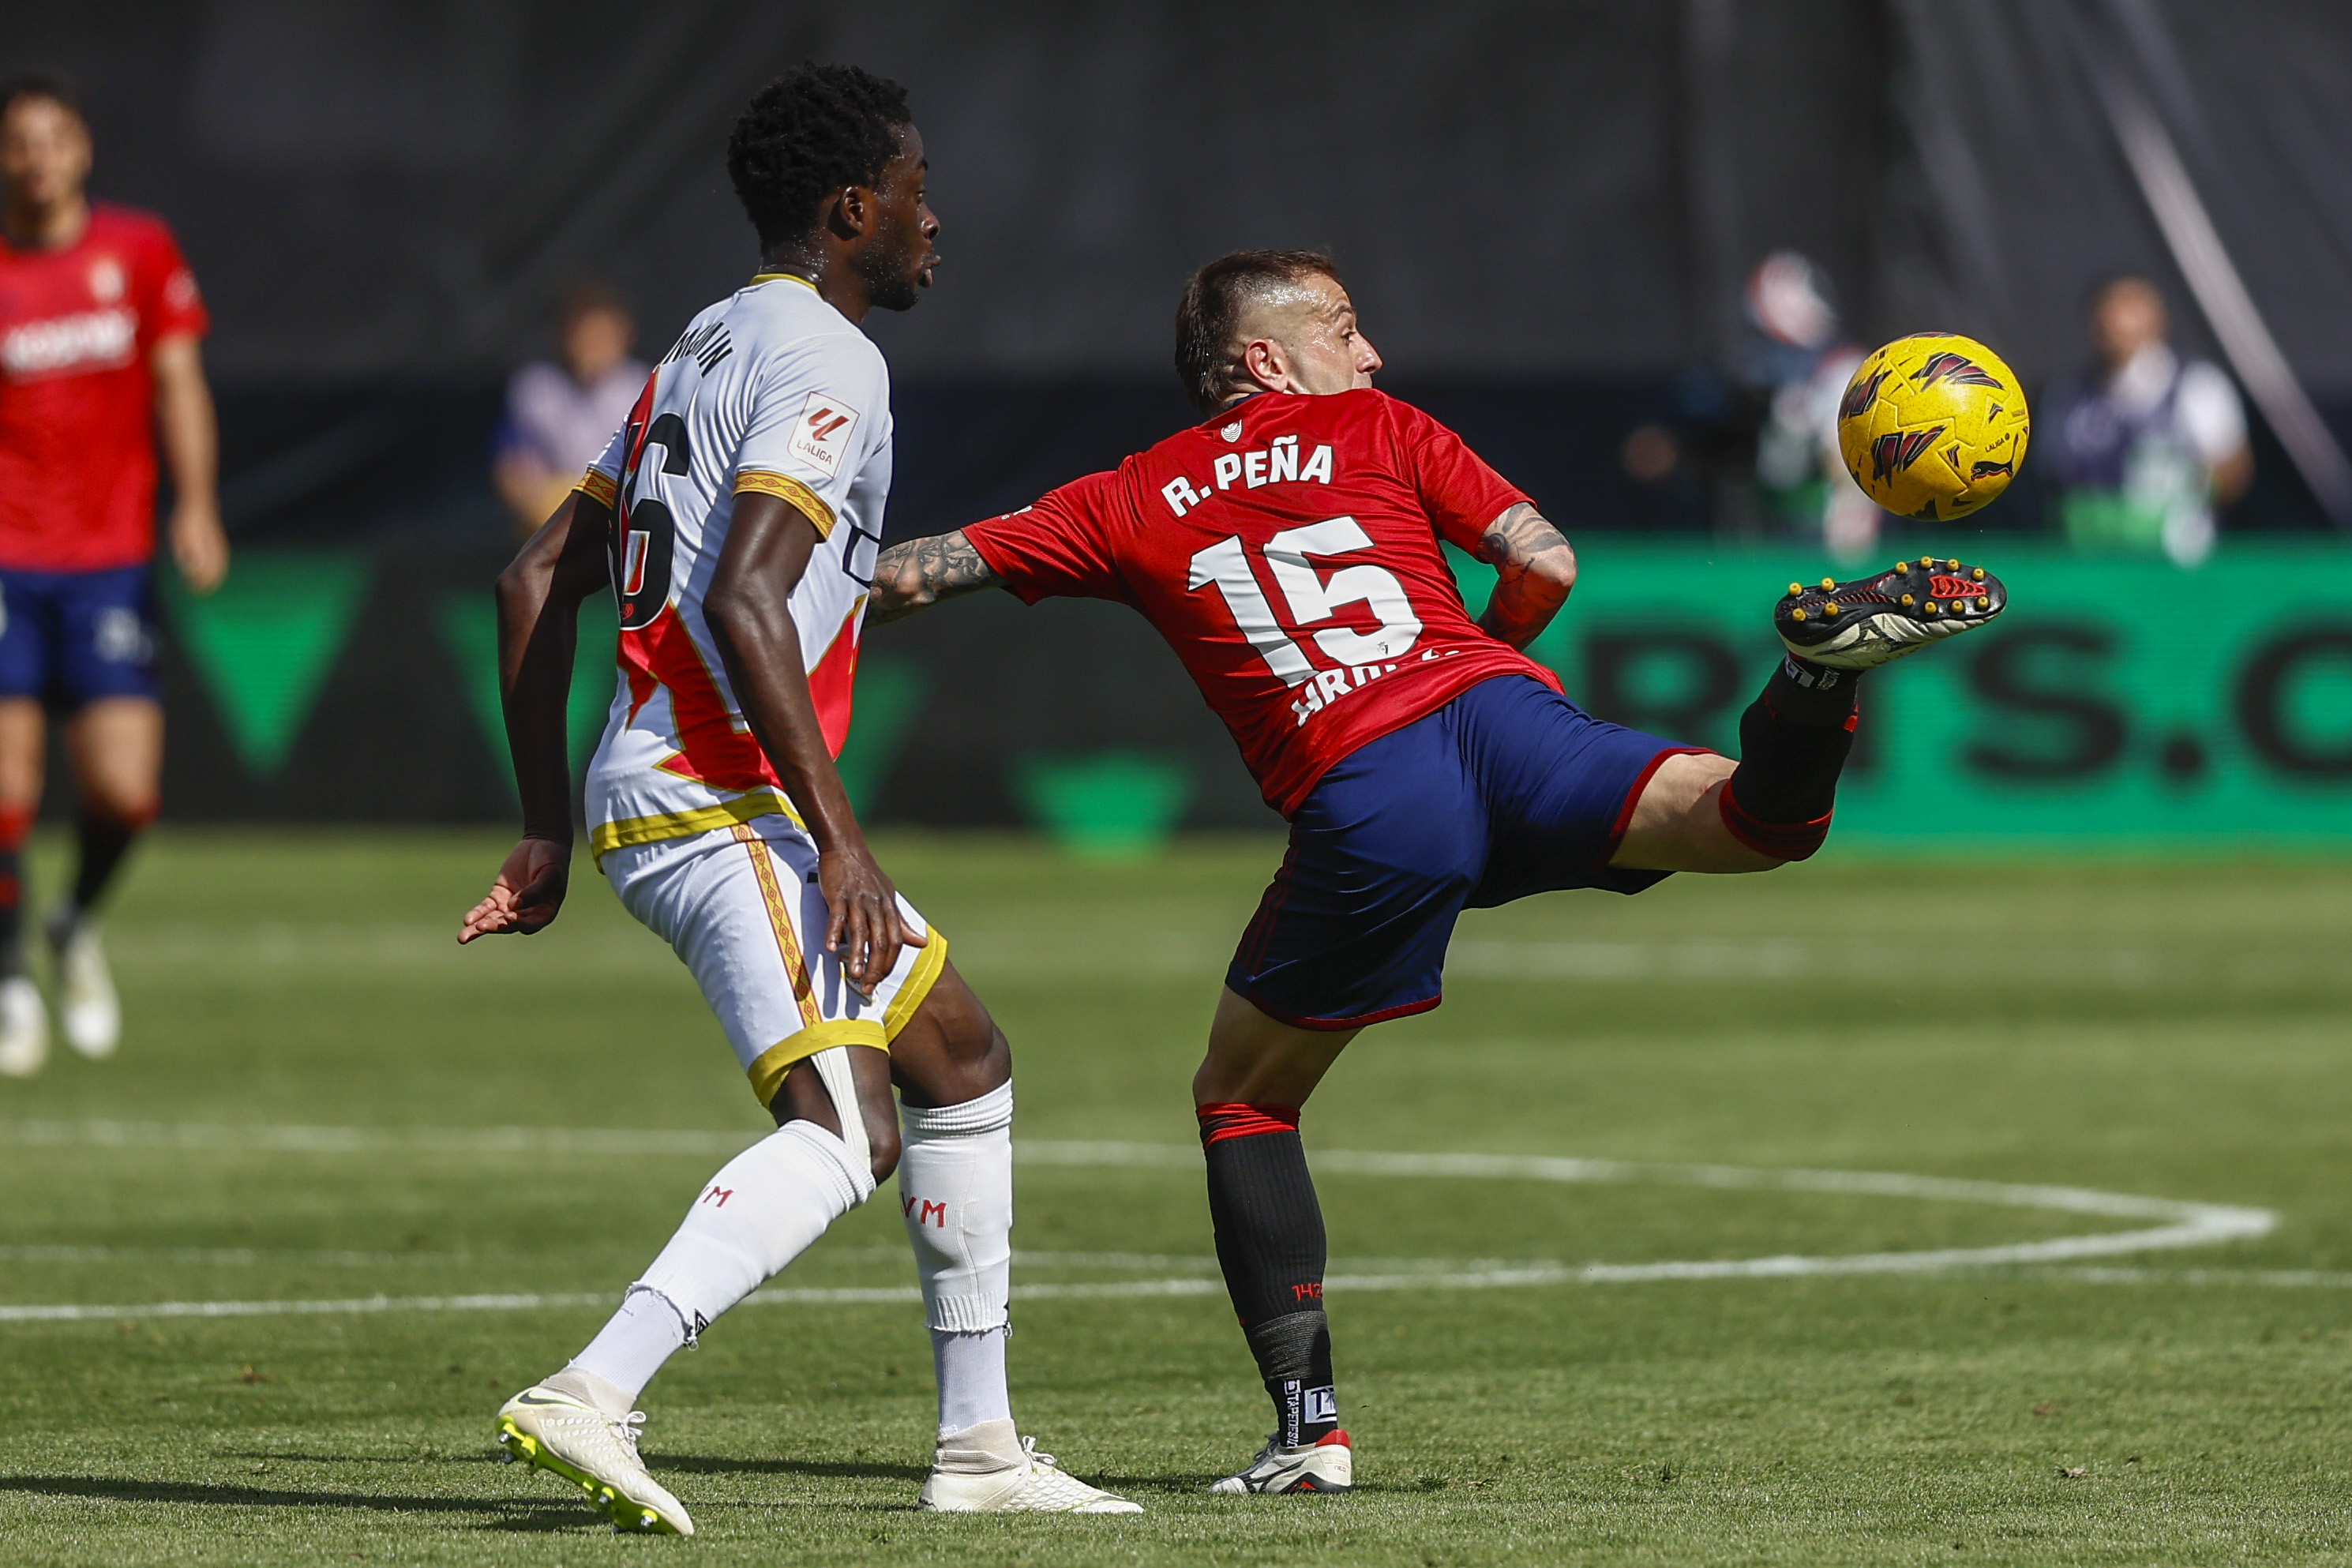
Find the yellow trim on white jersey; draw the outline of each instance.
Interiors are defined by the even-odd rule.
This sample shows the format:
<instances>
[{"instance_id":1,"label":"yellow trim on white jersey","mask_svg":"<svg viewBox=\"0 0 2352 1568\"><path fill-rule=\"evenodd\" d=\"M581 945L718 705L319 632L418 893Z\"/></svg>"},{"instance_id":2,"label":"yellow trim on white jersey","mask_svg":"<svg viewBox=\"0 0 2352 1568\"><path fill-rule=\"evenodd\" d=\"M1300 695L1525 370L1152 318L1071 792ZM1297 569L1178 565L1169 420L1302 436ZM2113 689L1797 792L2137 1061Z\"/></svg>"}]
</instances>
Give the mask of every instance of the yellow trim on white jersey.
<instances>
[{"instance_id":1,"label":"yellow trim on white jersey","mask_svg":"<svg viewBox=\"0 0 2352 1568\"><path fill-rule=\"evenodd\" d=\"M597 468L590 468L574 489L610 509L614 503L617 496L617 483Z\"/></svg>"},{"instance_id":2,"label":"yellow trim on white jersey","mask_svg":"<svg viewBox=\"0 0 2352 1568\"><path fill-rule=\"evenodd\" d=\"M751 280L751 286L757 286L776 280L789 280L799 284L822 296L814 281L799 275L782 271L769 271L755 274Z\"/></svg>"},{"instance_id":3,"label":"yellow trim on white jersey","mask_svg":"<svg viewBox=\"0 0 2352 1568\"><path fill-rule=\"evenodd\" d=\"M778 791L770 789L749 794L712 806L624 819L597 826L591 832L592 855L598 858L618 847L667 840L749 822L766 816L782 815L799 826L804 826L789 801Z\"/></svg>"},{"instance_id":4,"label":"yellow trim on white jersey","mask_svg":"<svg viewBox=\"0 0 2352 1568\"><path fill-rule=\"evenodd\" d=\"M806 484L795 479L768 470L746 468L738 472L733 488L737 496L749 491L778 497L796 508L814 525L822 538L829 538L836 523L834 510Z\"/></svg>"}]
</instances>

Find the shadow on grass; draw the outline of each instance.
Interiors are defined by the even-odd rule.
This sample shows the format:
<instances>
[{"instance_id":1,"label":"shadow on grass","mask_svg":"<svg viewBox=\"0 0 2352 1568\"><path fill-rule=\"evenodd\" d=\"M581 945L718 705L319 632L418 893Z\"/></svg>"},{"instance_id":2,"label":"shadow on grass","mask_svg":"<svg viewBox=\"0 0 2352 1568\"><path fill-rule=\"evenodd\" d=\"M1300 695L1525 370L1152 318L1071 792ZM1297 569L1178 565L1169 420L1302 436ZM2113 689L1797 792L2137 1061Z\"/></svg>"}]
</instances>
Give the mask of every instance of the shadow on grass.
<instances>
[{"instance_id":1,"label":"shadow on grass","mask_svg":"<svg viewBox=\"0 0 2352 1568\"><path fill-rule=\"evenodd\" d=\"M928 1467L880 1462L839 1462L791 1459L750 1459L723 1457L664 1454L646 1456L646 1467L656 1471L677 1471L708 1474L738 1473L791 1475L815 1478L897 1479L919 1484L929 1476Z\"/></svg>"},{"instance_id":2,"label":"shadow on grass","mask_svg":"<svg viewBox=\"0 0 2352 1568\"><path fill-rule=\"evenodd\" d=\"M597 1518L576 1504L559 1508L539 1500L457 1498L338 1491L278 1490L238 1485L156 1481L73 1476L0 1475L0 1490L45 1496L101 1499L119 1501L233 1507L341 1508L396 1512L492 1514L497 1517L491 1528L523 1531L574 1530Z\"/></svg>"}]
</instances>

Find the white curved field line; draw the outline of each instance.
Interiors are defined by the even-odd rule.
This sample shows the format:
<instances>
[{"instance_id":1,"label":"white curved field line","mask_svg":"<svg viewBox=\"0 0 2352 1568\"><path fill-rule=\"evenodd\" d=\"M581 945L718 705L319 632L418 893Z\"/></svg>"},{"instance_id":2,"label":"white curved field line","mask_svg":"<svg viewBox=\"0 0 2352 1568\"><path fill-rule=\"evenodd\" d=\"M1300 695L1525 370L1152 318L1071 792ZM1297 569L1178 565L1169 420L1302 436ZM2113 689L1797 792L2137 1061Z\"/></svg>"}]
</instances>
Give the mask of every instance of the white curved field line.
<instances>
[{"instance_id":1,"label":"white curved field line","mask_svg":"<svg viewBox=\"0 0 2352 1568\"><path fill-rule=\"evenodd\" d=\"M1318 1151L1313 1163L1324 1174L1681 1185L1733 1190L1830 1193L2028 1208L2159 1222L2145 1227L1985 1247L1844 1255L1781 1255L1754 1258L1576 1265L1546 1261L1475 1263L1451 1269L1423 1260L1389 1260L1390 1271L1328 1275L1326 1289L1360 1292L1938 1271L2025 1266L2221 1244L2266 1236L2278 1223L2273 1211L2064 1187L1880 1173L1661 1163L1528 1156ZM488 1154L722 1154L741 1149L756 1133L507 1128L419 1129L29 1121L0 1123L0 1144L232 1150L330 1154L401 1151ZM612 1291L135 1303L0 1305L0 1322L523 1310L607 1304ZM1195 1167L1200 1154L1190 1145L1020 1141L1015 1157L1030 1165ZM2315 1272L2082 1268L2053 1271L2095 1282L2243 1283L2335 1287L2352 1278ZM1224 1288L1213 1276L1093 1282L1044 1282L1013 1287L1019 1300L1215 1295ZM918 1301L914 1286L861 1288L763 1288L749 1300L766 1304L866 1304Z\"/></svg>"}]
</instances>

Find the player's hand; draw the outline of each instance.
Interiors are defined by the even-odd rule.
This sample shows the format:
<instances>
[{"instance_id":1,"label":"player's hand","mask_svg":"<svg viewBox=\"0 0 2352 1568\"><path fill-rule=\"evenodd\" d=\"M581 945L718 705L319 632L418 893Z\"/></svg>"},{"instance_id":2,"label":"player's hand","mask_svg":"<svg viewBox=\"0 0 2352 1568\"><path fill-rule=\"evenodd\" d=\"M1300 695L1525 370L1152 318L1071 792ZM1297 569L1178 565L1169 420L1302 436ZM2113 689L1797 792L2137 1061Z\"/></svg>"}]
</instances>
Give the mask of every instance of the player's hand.
<instances>
[{"instance_id":1,"label":"player's hand","mask_svg":"<svg viewBox=\"0 0 2352 1568\"><path fill-rule=\"evenodd\" d=\"M822 851L819 861L819 880L829 915L825 948L838 958L848 982L869 999L875 988L895 969L902 946L928 946L928 934L916 931L901 916L895 886L863 846Z\"/></svg>"},{"instance_id":2,"label":"player's hand","mask_svg":"<svg viewBox=\"0 0 2352 1568\"><path fill-rule=\"evenodd\" d=\"M569 844L526 837L507 857L488 895L466 915L457 940L462 944L489 934L530 934L543 929L556 918L567 890L572 855Z\"/></svg>"},{"instance_id":3,"label":"player's hand","mask_svg":"<svg viewBox=\"0 0 2352 1568\"><path fill-rule=\"evenodd\" d=\"M190 590L200 595L209 595L218 587L227 574L230 550L216 506L185 500L174 507L169 529L170 542L175 562Z\"/></svg>"}]
</instances>

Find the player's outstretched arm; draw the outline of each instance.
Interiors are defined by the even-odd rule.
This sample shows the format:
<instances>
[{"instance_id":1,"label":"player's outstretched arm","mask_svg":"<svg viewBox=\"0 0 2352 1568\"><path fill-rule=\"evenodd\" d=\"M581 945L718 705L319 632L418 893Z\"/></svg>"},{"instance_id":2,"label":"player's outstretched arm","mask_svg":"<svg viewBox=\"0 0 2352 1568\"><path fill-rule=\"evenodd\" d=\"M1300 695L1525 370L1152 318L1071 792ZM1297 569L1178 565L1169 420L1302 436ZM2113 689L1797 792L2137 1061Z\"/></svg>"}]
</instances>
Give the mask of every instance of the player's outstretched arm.
<instances>
[{"instance_id":1,"label":"player's outstretched arm","mask_svg":"<svg viewBox=\"0 0 2352 1568\"><path fill-rule=\"evenodd\" d=\"M1478 623L1488 634L1517 648L1523 648L1544 630L1570 595L1577 576L1576 554L1562 534L1529 504L1522 502L1508 508L1490 523L1479 540L1478 558L1496 567L1498 582Z\"/></svg>"},{"instance_id":2,"label":"player's outstretched arm","mask_svg":"<svg viewBox=\"0 0 2352 1568\"><path fill-rule=\"evenodd\" d=\"M826 947L839 957L846 978L868 994L896 966L901 946L925 946L929 939L902 922L895 887L875 861L855 817L821 728L808 685L800 635L788 602L822 536L814 522L787 500L761 491L738 494L726 542L703 601L705 617L740 710L819 850L819 880L829 915Z\"/></svg>"},{"instance_id":3,"label":"player's outstretched arm","mask_svg":"<svg viewBox=\"0 0 2352 1568\"><path fill-rule=\"evenodd\" d=\"M488 895L468 913L458 934L461 944L488 934L535 932L555 920L567 889L572 828L566 719L580 604L609 583L606 546L613 515L604 503L576 490L556 510L500 575L496 585L502 701L509 744L523 810L523 837L502 868Z\"/></svg>"},{"instance_id":4,"label":"player's outstretched arm","mask_svg":"<svg viewBox=\"0 0 2352 1568\"><path fill-rule=\"evenodd\" d=\"M898 619L942 600L998 584L1003 580L991 569L961 529L950 533L903 542L884 551L877 563L866 618L877 623Z\"/></svg>"}]
</instances>

